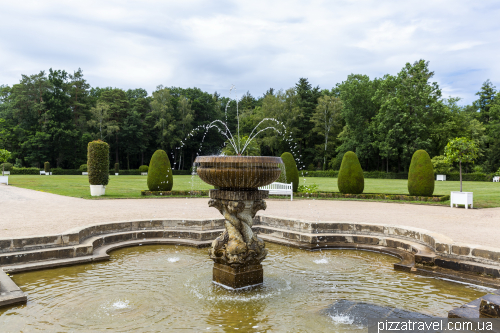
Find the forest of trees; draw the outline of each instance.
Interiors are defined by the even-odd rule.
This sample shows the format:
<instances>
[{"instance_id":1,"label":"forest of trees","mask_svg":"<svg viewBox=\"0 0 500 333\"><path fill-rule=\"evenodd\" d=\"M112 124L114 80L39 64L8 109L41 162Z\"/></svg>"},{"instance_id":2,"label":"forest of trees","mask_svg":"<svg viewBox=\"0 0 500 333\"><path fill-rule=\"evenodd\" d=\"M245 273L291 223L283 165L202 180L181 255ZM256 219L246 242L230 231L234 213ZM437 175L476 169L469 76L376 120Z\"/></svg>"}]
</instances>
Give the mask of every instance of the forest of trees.
<instances>
[{"instance_id":1,"label":"forest of trees","mask_svg":"<svg viewBox=\"0 0 500 333\"><path fill-rule=\"evenodd\" d=\"M257 136L251 150L264 155L280 156L284 151L291 151L298 160L298 165L310 169L338 169L343 155L346 151L355 151L365 171L407 172L413 152L419 149L425 149L432 157L442 155L448 141L456 137L465 137L475 141L480 148L481 155L475 164L476 171L495 172L500 166L500 94L489 80L485 81L476 94L478 99L470 105L462 105L459 98L444 98L438 85L431 80L434 73L430 71L428 62L421 60L412 64L407 63L398 74L371 79L367 75L352 74L329 90L311 86L307 78L300 78L294 87L283 90L269 89L263 96L255 97L248 92L238 99L238 103L218 94L205 92L197 88L159 87L149 96L146 90L91 87L85 80L81 69L71 74L63 70L52 70L31 75L23 75L19 83L12 86L0 85L0 147L12 152L12 163L19 167L39 167L47 160L55 167L75 169L86 162L87 143L98 138L110 143L111 163L120 163L121 169L135 169L148 162L156 149L166 150L175 169L189 169L197 155L220 154L226 143L226 138L214 127L205 132L208 124L217 119L226 121L234 136L237 136L237 107L240 118L240 137L249 136L256 125L263 119L274 118L286 128L286 135L283 128L272 121L265 121L260 127L274 126L280 130L280 135L270 128ZM291 141L284 140L284 136L291 137Z\"/></svg>"}]
</instances>

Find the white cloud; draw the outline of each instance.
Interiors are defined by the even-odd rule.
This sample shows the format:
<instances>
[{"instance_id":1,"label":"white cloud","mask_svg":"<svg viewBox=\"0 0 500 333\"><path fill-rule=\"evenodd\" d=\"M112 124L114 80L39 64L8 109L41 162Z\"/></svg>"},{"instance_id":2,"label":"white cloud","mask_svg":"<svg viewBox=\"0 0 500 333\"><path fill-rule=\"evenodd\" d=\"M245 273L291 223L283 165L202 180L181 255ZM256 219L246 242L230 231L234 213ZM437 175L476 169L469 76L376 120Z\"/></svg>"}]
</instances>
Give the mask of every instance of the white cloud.
<instances>
[{"instance_id":1,"label":"white cloud","mask_svg":"<svg viewBox=\"0 0 500 333\"><path fill-rule=\"evenodd\" d=\"M116 86L124 89L142 87L151 92L159 83L167 86L198 87L209 92L217 91L226 94L231 84L236 84L240 92L249 90L253 95L260 95L272 86L277 89L291 87L302 77L307 77L313 86L329 89L353 72L375 77L397 73L406 63L422 59L428 60L444 95L461 96L467 104L475 99L475 93L488 77L500 87L500 65L497 59L500 47L498 43L500 7L495 1L483 1L478 4L467 1L440 0L406 1L250 1L91 1L75 2L47 0L43 1L1 2L0 18L0 84L13 84L19 81L21 74L31 74L50 68L72 71L81 67L91 86Z\"/></svg>"}]
</instances>

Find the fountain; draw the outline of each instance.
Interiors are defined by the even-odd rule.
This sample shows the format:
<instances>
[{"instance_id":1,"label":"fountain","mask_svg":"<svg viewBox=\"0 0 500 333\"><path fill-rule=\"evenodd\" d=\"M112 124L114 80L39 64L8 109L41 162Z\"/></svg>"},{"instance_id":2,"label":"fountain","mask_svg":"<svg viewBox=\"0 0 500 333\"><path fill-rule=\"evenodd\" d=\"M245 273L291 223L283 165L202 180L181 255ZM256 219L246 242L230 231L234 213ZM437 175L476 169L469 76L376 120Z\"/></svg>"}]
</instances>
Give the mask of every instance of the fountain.
<instances>
[{"instance_id":1,"label":"fountain","mask_svg":"<svg viewBox=\"0 0 500 333\"><path fill-rule=\"evenodd\" d=\"M252 230L253 219L258 211L267 209L264 199L268 198L268 191L258 189L258 187L270 184L278 178L281 172L280 166L283 162L280 157L226 156L198 156L195 161L197 165L197 173L202 180L218 188L210 190L209 206L218 209L225 219L225 231L214 240L209 251L210 258L214 261L213 274L213 281L229 288L238 289L263 283L263 271L261 263L267 255L264 242Z\"/></svg>"}]
</instances>

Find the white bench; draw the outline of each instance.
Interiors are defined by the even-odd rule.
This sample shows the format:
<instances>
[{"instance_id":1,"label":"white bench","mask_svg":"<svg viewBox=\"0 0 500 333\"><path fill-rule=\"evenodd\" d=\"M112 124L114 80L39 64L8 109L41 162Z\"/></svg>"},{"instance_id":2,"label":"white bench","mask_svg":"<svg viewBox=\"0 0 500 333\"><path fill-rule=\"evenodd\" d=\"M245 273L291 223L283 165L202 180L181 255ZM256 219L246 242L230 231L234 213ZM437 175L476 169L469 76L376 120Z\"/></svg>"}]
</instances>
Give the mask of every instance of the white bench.
<instances>
[{"instance_id":1,"label":"white bench","mask_svg":"<svg viewBox=\"0 0 500 333\"><path fill-rule=\"evenodd\" d=\"M436 181L446 181L446 175L443 175L440 174L436 175Z\"/></svg>"},{"instance_id":2,"label":"white bench","mask_svg":"<svg viewBox=\"0 0 500 333\"><path fill-rule=\"evenodd\" d=\"M293 199L293 183L290 184L275 182L274 183L261 187L259 187L259 190L268 190L270 195L290 195L291 197L291 202Z\"/></svg>"},{"instance_id":3,"label":"white bench","mask_svg":"<svg viewBox=\"0 0 500 333\"><path fill-rule=\"evenodd\" d=\"M500 182L500 176L494 176L493 178L493 182Z\"/></svg>"},{"instance_id":4,"label":"white bench","mask_svg":"<svg viewBox=\"0 0 500 333\"><path fill-rule=\"evenodd\" d=\"M40 175L45 175L45 171L40 171Z\"/></svg>"}]
</instances>

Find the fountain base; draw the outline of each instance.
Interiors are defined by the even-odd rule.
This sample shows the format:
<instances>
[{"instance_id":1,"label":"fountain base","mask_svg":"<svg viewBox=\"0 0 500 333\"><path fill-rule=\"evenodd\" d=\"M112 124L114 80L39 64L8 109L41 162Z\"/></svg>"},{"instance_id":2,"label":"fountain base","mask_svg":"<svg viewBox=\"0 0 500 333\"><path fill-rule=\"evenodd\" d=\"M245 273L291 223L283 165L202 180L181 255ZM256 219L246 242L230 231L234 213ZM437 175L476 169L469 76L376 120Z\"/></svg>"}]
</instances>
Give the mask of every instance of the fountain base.
<instances>
[{"instance_id":1,"label":"fountain base","mask_svg":"<svg viewBox=\"0 0 500 333\"><path fill-rule=\"evenodd\" d=\"M236 268L226 265L214 263L213 272L213 281L224 286L233 289L239 289L261 284L263 283L263 270L262 265L252 265Z\"/></svg>"}]
</instances>

